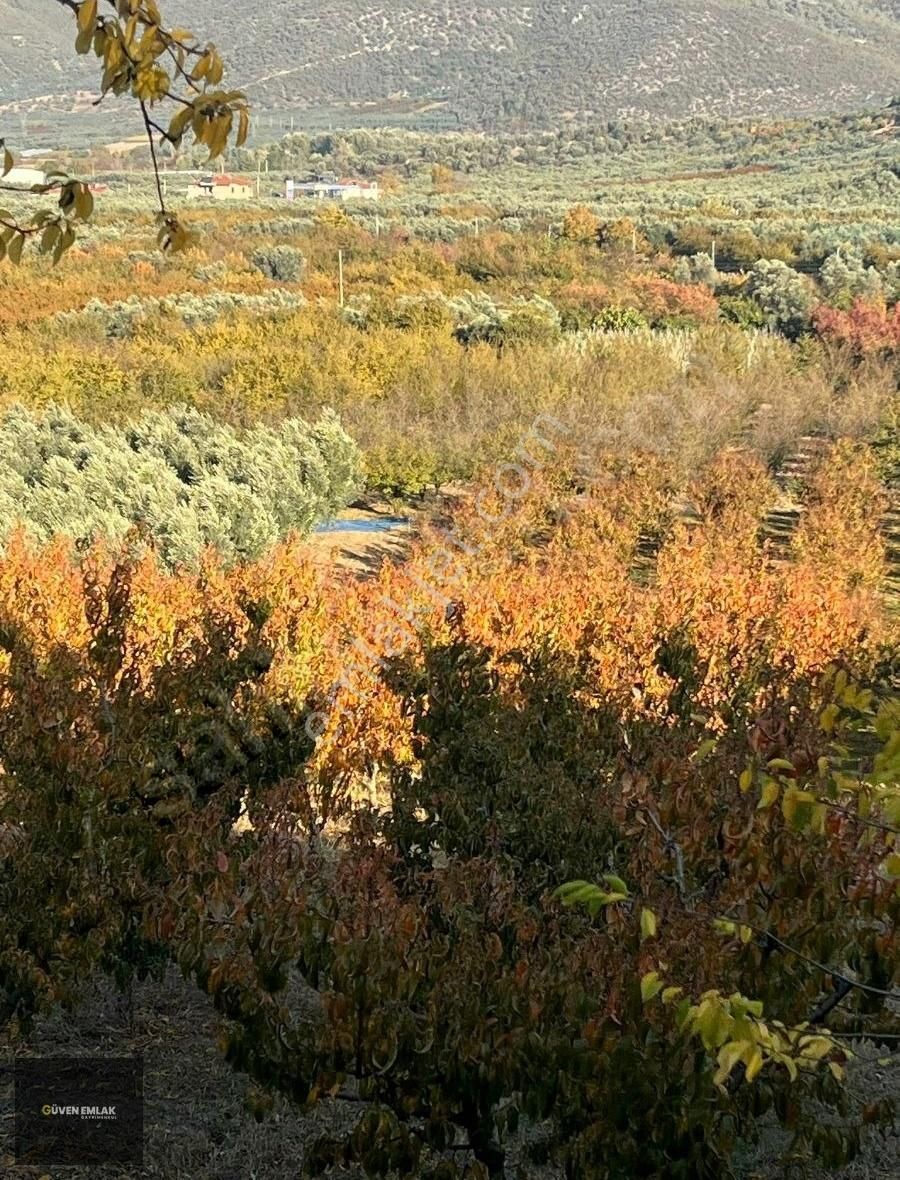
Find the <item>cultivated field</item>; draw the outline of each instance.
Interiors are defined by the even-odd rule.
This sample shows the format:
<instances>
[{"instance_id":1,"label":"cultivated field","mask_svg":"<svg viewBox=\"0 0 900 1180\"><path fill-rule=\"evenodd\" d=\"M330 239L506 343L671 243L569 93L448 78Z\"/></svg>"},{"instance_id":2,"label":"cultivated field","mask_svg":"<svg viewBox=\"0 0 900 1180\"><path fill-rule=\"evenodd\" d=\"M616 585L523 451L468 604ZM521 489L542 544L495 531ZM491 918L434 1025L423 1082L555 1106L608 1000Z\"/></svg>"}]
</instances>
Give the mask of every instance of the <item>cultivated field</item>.
<instances>
[{"instance_id":1,"label":"cultivated field","mask_svg":"<svg viewBox=\"0 0 900 1180\"><path fill-rule=\"evenodd\" d=\"M57 267L31 250L0 274L0 1011L6 1055L143 1051L147 1067L146 1167L111 1177L343 1175L611 1180L890 1174L898 1022L897 903L900 760L900 455L898 377L900 269L889 114L805 124L697 125L552 138L353 132L293 137L256 155L272 174L322 168L380 178L382 199L363 206L267 199L191 206L184 218L197 240L179 256L157 255L142 181L111 175L95 220Z\"/></svg>"}]
</instances>

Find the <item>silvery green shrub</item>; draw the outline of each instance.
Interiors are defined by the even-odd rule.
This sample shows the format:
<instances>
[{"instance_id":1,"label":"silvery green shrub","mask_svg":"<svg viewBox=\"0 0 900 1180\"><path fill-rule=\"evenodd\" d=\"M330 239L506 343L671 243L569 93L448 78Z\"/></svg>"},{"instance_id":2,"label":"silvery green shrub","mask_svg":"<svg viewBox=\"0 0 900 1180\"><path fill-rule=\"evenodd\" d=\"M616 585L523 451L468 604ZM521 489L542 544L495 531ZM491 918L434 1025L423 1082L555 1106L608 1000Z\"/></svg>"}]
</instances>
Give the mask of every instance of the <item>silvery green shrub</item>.
<instances>
[{"instance_id":1,"label":"silvery green shrub","mask_svg":"<svg viewBox=\"0 0 900 1180\"><path fill-rule=\"evenodd\" d=\"M264 246L253 251L250 259L254 267L272 281L296 283L301 280L305 266L304 255L296 248L288 245Z\"/></svg>"},{"instance_id":2,"label":"silvery green shrub","mask_svg":"<svg viewBox=\"0 0 900 1180\"><path fill-rule=\"evenodd\" d=\"M188 293L163 298L130 296L128 299L107 304L97 299L90 300L83 309L57 313L54 319L63 326L93 323L109 338L125 338L131 336L140 323L153 316L170 316L181 319L188 327L210 324L221 318L243 312L252 315L268 316L298 310L305 306L306 301L300 293L275 288L260 294L248 294L228 292L214 292L203 295Z\"/></svg>"},{"instance_id":3,"label":"silvery green shrub","mask_svg":"<svg viewBox=\"0 0 900 1180\"><path fill-rule=\"evenodd\" d=\"M761 259L752 267L745 292L761 310L769 327L793 340L808 330L814 297L811 285L807 279L782 261Z\"/></svg>"},{"instance_id":4,"label":"silvery green shrub","mask_svg":"<svg viewBox=\"0 0 900 1180\"><path fill-rule=\"evenodd\" d=\"M370 326L372 314L372 298L370 294L354 295L341 310L341 316L346 323L361 330L365 330Z\"/></svg>"},{"instance_id":5,"label":"silvery green shrub","mask_svg":"<svg viewBox=\"0 0 900 1180\"><path fill-rule=\"evenodd\" d=\"M65 407L52 406L41 416L17 405L0 417L0 540L20 524L41 542L60 533L84 542L96 537L121 538L136 525L141 526L167 565L195 565L205 546L214 546L226 563L255 558L289 531L303 532L347 504L360 488L360 453L332 411L326 410L315 424L292 418L275 427L262 426L240 433L186 406L147 412L124 428L107 425L95 428L80 421Z\"/></svg>"},{"instance_id":6,"label":"silvery green shrub","mask_svg":"<svg viewBox=\"0 0 900 1180\"><path fill-rule=\"evenodd\" d=\"M488 295L469 291L449 299L448 304L456 324L454 332L457 339L463 344L488 343L497 345L516 340L539 339L549 340L557 337L561 330L560 314L551 302L539 296L533 296L529 299L519 296L506 305L499 305Z\"/></svg>"},{"instance_id":7,"label":"silvery green shrub","mask_svg":"<svg viewBox=\"0 0 900 1180\"><path fill-rule=\"evenodd\" d=\"M248 236L271 237L285 237L298 236L309 232L315 228L315 222L312 218L300 217L281 217L242 224L242 232Z\"/></svg>"},{"instance_id":8,"label":"silvery green shrub","mask_svg":"<svg viewBox=\"0 0 900 1180\"><path fill-rule=\"evenodd\" d=\"M687 255L679 257L673 270L673 277L676 282L687 284L703 284L713 288L717 286L721 278L710 255L703 251L693 255Z\"/></svg>"},{"instance_id":9,"label":"silvery green shrub","mask_svg":"<svg viewBox=\"0 0 900 1180\"><path fill-rule=\"evenodd\" d=\"M194 278L202 282L211 283L223 281L227 276L228 268L224 261L217 260L196 266L193 272Z\"/></svg>"},{"instance_id":10,"label":"silvery green shrub","mask_svg":"<svg viewBox=\"0 0 900 1180\"><path fill-rule=\"evenodd\" d=\"M599 310L593 317L592 326L599 330L606 332L633 332L646 331L649 327L649 322L642 312L632 307L613 306Z\"/></svg>"},{"instance_id":11,"label":"silvery green shrub","mask_svg":"<svg viewBox=\"0 0 900 1180\"><path fill-rule=\"evenodd\" d=\"M820 269L819 278L828 301L838 306L848 308L856 297L877 299L884 295L885 286L881 276L875 267L865 265L861 248L852 244L840 247L825 260Z\"/></svg>"}]
</instances>

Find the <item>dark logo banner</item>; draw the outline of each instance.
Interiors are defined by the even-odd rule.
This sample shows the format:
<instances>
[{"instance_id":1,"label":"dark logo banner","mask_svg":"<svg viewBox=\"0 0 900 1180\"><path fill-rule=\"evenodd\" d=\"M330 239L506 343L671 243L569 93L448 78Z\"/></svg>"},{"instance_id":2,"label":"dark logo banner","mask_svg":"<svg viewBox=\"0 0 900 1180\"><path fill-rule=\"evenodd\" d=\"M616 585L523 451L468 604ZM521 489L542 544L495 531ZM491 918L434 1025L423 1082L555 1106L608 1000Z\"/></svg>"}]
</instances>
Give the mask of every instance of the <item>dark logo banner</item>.
<instances>
[{"instance_id":1,"label":"dark logo banner","mask_svg":"<svg viewBox=\"0 0 900 1180\"><path fill-rule=\"evenodd\" d=\"M124 1164L141 1166L143 1162L143 1064L141 1058L46 1058L42 1059L20 1059L15 1062L15 1132L17 1165L80 1165Z\"/></svg>"}]
</instances>

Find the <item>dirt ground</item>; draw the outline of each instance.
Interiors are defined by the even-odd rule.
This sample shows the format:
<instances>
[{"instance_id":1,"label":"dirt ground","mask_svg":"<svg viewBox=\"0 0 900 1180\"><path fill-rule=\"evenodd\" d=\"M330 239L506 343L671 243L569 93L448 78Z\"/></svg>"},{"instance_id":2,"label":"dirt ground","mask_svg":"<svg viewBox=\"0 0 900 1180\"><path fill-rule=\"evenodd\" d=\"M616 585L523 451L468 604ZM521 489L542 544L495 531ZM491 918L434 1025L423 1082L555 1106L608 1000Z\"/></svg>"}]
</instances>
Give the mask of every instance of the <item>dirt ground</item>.
<instances>
[{"instance_id":1,"label":"dirt ground","mask_svg":"<svg viewBox=\"0 0 900 1180\"><path fill-rule=\"evenodd\" d=\"M299 1180L304 1147L317 1134L351 1126L360 1113L358 1105L336 1102L325 1104L309 1115L280 1100L261 1124L242 1106L247 1082L222 1061L216 1047L218 1019L209 1000L171 971L162 984L149 981L134 988L133 1015L104 981L92 988L77 1011L43 1017L28 1045L16 1051L32 1056L143 1056L145 1105L144 1165L139 1170L108 1166L89 1169L15 1167L12 1142L13 1118L12 1051L0 1041L0 1177L9 1180L131 1180ZM817 1180L829 1175L844 1180L895 1180L900 1172L900 1139L872 1137L861 1160L840 1173L811 1172ZM877 1064L887 1050L866 1044L857 1049L866 1060L851 1071L850 1082L855 1098L861 1102L897 1089L897 1066ZM766 1134L760 1148L746 1154L739 1172L744 1180L779 1180L799 1173L786 1173L773 1161L781 1145L776 1134ZM534 1180L562 1180L558 1171L526 1164L517 1150L522 1172L514 1165L509 1175ZM340 1180L356 1180L357 1173L342 1172Z\"/></svg>"},{"instance_id":2,"label":"dirt ground","mask_svg":"<svg viewBox=\"0 0 900 1180\"><path fill-rule=\"evenodd\" d=\"M348 509L340 513L335 522L347 521L347 530L335 528L329 531L312 533L305 542L316 561L324 565L333 565L363 577L371 576L386 559L400 560L404 557L414 532L414 517L405 525L393 525L383 531L361 532L352 528L354 524L376 525L386 518L394 519L399 514L391 512L386 506L379 505L372 507ZM402 515L409 516L409 512L405 511Z\"/></svg>"}]
</instances>

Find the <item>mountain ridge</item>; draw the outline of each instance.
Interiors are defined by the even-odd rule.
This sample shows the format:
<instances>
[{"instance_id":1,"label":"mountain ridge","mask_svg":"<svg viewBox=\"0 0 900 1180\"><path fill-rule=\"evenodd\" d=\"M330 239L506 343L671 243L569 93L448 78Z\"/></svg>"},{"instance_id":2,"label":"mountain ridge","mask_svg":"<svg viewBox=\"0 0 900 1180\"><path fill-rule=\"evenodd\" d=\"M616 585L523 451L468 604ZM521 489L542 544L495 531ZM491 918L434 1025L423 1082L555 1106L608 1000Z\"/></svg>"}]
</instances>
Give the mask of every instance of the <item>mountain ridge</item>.
<instances>
[{"instance_id":1,"label":"mountain ridge","mask_svg":"<svg viewBox=\"0 0 900 1180\"><path fill-rule=\"evenodd\" d=\"M880 105L900 92L900 0L544 0L496 5L448 0L387 0L380 7L365 0L334 0L325 8L308 0L170 0L162 6L167 17L220 44L229 64L229 81L244 88L259 110L375 107L401 99L438 106L462 126L487 126L510 122L540 126L566 118L809 115ZM49 0L0 0L0 111L26 110L50 96L68 95L96 84L95 62L73 55L71 16Z\"/></svg>"}]
</instances>

